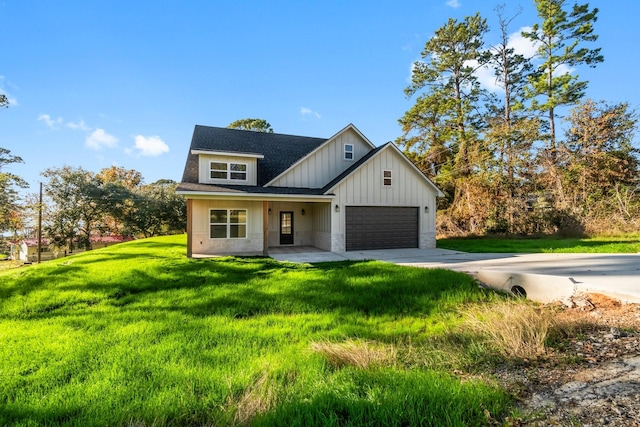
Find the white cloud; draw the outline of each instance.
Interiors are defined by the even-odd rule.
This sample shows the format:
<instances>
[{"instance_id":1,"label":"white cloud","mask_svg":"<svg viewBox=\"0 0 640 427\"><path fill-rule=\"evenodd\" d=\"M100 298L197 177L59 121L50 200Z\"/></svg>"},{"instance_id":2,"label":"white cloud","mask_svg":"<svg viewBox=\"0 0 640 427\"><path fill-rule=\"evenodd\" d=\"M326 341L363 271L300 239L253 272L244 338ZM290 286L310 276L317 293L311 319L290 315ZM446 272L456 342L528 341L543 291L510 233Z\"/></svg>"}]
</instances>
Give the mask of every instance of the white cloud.
<instances>
[{"instance_id":1,"label":"white cloud","mask_svg":"<svg viewBox=\"0 0 640 427\"><path fill-rule=\"evenodd\" d=\"M518 31L510 35L507 47L509 48L513 48L515 53L523 56L527 58L533 58L536 54L539 46L539 42L534 42L522 36L521 32L531 32L533 28L525 26ZM576 69L564 64L560 64L554 71L552 75L557 76L562 75L567 73L572 74ZM539 62L534 60L534 63Z\"/></svg>"},{"instance_id":2,"label":"white cloud","mask_svg":"<svg viewBox=\"0 0 640 427\"><path fill-rule=\"evenodd\" d=\"M63 123L63 119L61 117L53 118L48 114L40 114L37 119L37 120L42 121L44 122L46 126L52 129L58 128L57 127L57 126Z\"/></svg>"},{"instance_id":3,"label":"white cloud","mask_svg":"<svg viewBox=\"0 0 640 427\"><path fill-rule=\"evenodd\" d=\"M85 143L86 146L93 149L98 150L105 148L111 148L117 146L118 139L115 137L107 133L102 129L99 128L95 130L86 138Z\"/></svg>"},{"instance_id":4,"label":"white cloud","mask_svg":"<svg viewBox=\"0 0 640 427\"><path fill-rule=\"evenodd\" d=\"M311 115L314 116L319 119L321 118L321 115L317 112L305 107L301 107L300 110L300 114L303 116Z\"/></svg>"},{"instance_id":5,"label":"white cloud","mask_svg":"<svg viewBox=\"0 0 640 427\"><path fill-rule=\"evenodd\" d=\"M409 69L409 73L405 80L409 84L411 84L413 80L414 70L415 72L418 63L425 63L425 61L421 59L418 59L418 60L411 62Z\"/></svg>"},{"instance_id":6,"label":"white cloud","mask_svg":"<svg viewBox=\"0 0 640 427\"><path fill-rule=\"evenodd\" d=\"M527 58L532 58L536 54L537 48L537 43L535 43L529 39L522 36L521 32L531 32L532 28L530 27L521 27L520 30L509 35L508 39L507 48L513 48L515 53L523 56Z\"/></svg>"},{"instance_id":7,"label":"white cloud","mask_svg":"<svg viewBox=\"0 0 640 427\"><path fill-rule=\"evenodd\" d=\"M481 86L491 92L497 92L500 88L497 83L495 74L493 70L486 66L478 67L478 61L473 60L471 61L466 61L465 65L473 67L475 70L475 75L479 82Z\"/></svg>"},{"instance_id":8,"label":"white cloud","mask_svg":"<svg viewBox=\"0 0 640 427\"><path fill-rule=\"evenodd\" d=\"M566 74L570 74L574 72L575 70L576 69L565 64L560 64L552 73L554 77L560 76Z\"/></svg>"},{"instance_id":9,"label":"white cloud","mask_svg":"<svg viewBox=\"0 0 640 427\"><path fill-rule=\"evenodd\" d=\"M447 6L454 8L459 8L461 5L462 4L458 1L460 0L447 0L446 3Z\"/></svg>"},{"instance_id":10,"label":"white cloud","mask_svg":"<svg viewBox=\"0 0 640 427\"><path fill-rule=\"evenodd\" d=\"M135 144L134 149L138 150L138 153L143 156L147 156L151 157L158 156L164 153L169 151L169 146L157 136L152 136L146 137L142 135L136 135L135 138ZM133 152L130 150L125 150L129 153Z\"/></svg>"},{"instance_id":11,"label":"white cloud","mask_svg":"<svg viewBox=\"0 0 640 427\"><path fill-rule=\"evenodd\" d=\"M74 123L75 122L68 122L67 121L66 126L71 129L76 130L90 131L92 129L91 128L87 126L83 120L78 121Z\"/></svg>"}]
</instances>

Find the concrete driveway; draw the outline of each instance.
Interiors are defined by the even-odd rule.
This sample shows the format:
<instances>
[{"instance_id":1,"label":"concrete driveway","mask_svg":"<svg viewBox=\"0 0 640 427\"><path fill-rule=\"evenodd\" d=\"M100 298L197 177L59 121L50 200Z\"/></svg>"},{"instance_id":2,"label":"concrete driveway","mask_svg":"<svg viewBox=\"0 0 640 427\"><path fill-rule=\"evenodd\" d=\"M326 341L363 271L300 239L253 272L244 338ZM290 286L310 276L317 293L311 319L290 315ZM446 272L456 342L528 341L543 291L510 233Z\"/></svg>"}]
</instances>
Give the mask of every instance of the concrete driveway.
<instances>
[{"instance_id":1,"label":"concrete driveway","mask_svg":"<svg viewBox=\"0 0 640 427\"><path fill-rule=\"evenodd\" d=\"M380 260L397 264L429 268L444 268L471 274L484 284L499 289L526 293L527 297L542 302L567 299L577 292L598 292L629 302L640 303L640 254L478 254L439 249L403 249L335 252L323 252L313 248L307 250L301 248L294 252L274 250L271 256L276 260L309 263L348 260Z\"/></svg>"}]
</instances>

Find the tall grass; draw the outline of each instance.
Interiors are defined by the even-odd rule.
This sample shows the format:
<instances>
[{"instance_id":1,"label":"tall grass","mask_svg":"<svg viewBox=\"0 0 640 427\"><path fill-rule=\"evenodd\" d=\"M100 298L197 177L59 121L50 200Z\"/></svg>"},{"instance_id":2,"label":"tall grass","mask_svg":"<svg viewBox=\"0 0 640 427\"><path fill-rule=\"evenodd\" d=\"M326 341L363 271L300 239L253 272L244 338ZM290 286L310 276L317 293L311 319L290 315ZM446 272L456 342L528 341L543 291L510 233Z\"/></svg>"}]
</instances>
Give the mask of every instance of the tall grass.
<instances>
[{"instance_id":1,"label":"tall grass","mask_svg":"<svg viewBox=\"0 0 640 427\"><path fill-rule=\"evenodd\" d=\"M312 342L311 347L312 351L323 355L333 367L354 366L360 368L367 368L379 366L393 365L396 359L396 350L395 346L389 345L385 346L375 342L349 339L339 343L327 341Z\"/></svg>"},{"instance_id":2,"label":"tall grass","mask_svg":"<svg viewBox=\"0 0 640 427\"><path fill-rule=\"evenodd\" d=\"M468 308L465 312L465 319L464 326L478 335L486 338L493 349L501 353L508 358L523 359L535 359L545 354L546 348L546 343L550 333L555 326L552 312L541 307L519 301L508 300L486 306L475 306Z\"/></svg>"},{"instance_id":3,"label":"tall grass","mask_svg":"<svg viewBox=\"0 0 640 427\"><path fill-rule=\"evenodd\" d=\"M478 289L468 276L450 271L411 268L376 262L350 262L307 265L282 263L266 258L221 258L198 260L186 259L183 235L132 242L23 268L0 272L0 425L272 425L276 424L377 425L480 425L486 423L485 410L499 418L509 411L509 397L497 387L479 380L463 382L434 365L419 363L374 363L361 367L330 362L325 355L311 351L312 343L370 343L372 350L410 341L417 347L443 336L462 321L457 307L500 300L496 295Z\"/></svg>"}]
</instances>

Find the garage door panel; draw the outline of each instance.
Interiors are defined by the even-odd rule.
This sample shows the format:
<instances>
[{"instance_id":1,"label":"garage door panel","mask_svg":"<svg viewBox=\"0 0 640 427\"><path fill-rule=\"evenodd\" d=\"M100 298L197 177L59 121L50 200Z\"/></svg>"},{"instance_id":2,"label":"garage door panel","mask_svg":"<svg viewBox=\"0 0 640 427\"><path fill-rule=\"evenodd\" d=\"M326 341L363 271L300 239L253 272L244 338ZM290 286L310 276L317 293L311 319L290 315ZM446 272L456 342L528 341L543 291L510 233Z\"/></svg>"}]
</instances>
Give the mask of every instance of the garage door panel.
<instances>
[{"instance_id":1,"label":"garage door panel","mask_svg":"<svg viewBox=\"0 0 640 427\"><path fill-rule=\"evenodd\" d=\"M378 207L346 206L346 250L386 249L397 248L409 248L418 247L418 207Z\"/></svg>"}]
</instances>

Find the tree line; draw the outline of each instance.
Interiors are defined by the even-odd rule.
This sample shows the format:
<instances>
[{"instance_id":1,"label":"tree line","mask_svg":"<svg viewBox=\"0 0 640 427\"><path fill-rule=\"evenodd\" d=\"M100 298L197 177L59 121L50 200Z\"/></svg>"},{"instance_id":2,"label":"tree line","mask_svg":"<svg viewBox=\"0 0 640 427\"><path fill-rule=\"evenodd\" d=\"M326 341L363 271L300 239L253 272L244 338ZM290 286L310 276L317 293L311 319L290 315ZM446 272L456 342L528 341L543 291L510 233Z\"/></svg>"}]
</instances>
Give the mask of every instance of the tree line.
<instances>
[{"instance_id":1,"label":"tree line","mask_svg":"<svg viewBox=\"0 0 640 427\"><path fill-rule=\"evenodd\" d=\"M42 235L52 246L65 247L71 249L91 249L91 238L95 236L114 235L129 237L148 237L165 234L183 233L186 228L186 201L175 192L177 183L171 180L161 180L145 185L141 172L114 166L95 173L79 167L48 168L41 174L45 179L42 205L39 194L30 194L23 200L18 199L15 184L27 185L21 180L14 180L13 186L1 186L7 176L17 178L1 170L2 165L22 161L16 156L9 157L6 150L1 150L0 164L0 191L2 214L0 230L9 232L14 237L35 237L37 218L42 213Z\"/></svg>"},{"instance_id":2,"label":"tree line","mask_svg":"<svg viewBox=\"0 0 640 427\"><path fill-rule=\"evenodd\" d=\"M23 163L22 158L13 154L0 146L0 235L8 232L13 240L22 237L35 237L39 214L43 217L42 235L52 246L87 249L91 249L91 236L118 235L128 237L148 237L165 234L183 233L186 229L186 200L175 193L177 183L171 180L160 180L145 185L142 174L136 170L113 166L94 173L79 167L47 168L41 175L47 180L44 184L44 201L40 203L39 194L30 194L25 198L20 198L19 189L29 188L27 183L20 177L5 170L10 164ZM264 119L247 118L237 120L229 124L228 128L274 133L271 125ZM0 108L8 106L8 98L0 93Z\"/></svg>"},{"instance_id":3,"label":"tree line","mask_svg":"<svg viewBox=\"0 0 640 427\"><path fill-rule=\"evenodd\" d=\"M439 201L438 230L442 235L496 232L527 234L533 233L596 234L606 231L639 231L640 207L638 150L633 144L638 114L626 103L596 102L586 97L588 85L575 71L581 67L594 67L605 59L595 44L598 37L594 31L598 9L590 9L588 4L568 6L564 0L534 0L539 21L520 34L536 48L534 57L525 57L509 45L510 25L519 12L507 17L504 5L495 8L499 33L498 42L492 45L486 43L489 27L486 19L477 14L460 20L450 19L426 42L419 61L414 63L411 83L405 90L406 95L414 100L414 104L399 120L403 133L396 141L410 157L447 195ZM498 91L490 91L482 87L478 78L480 69L493 72Z\"/></svg>"}]
</instances>

